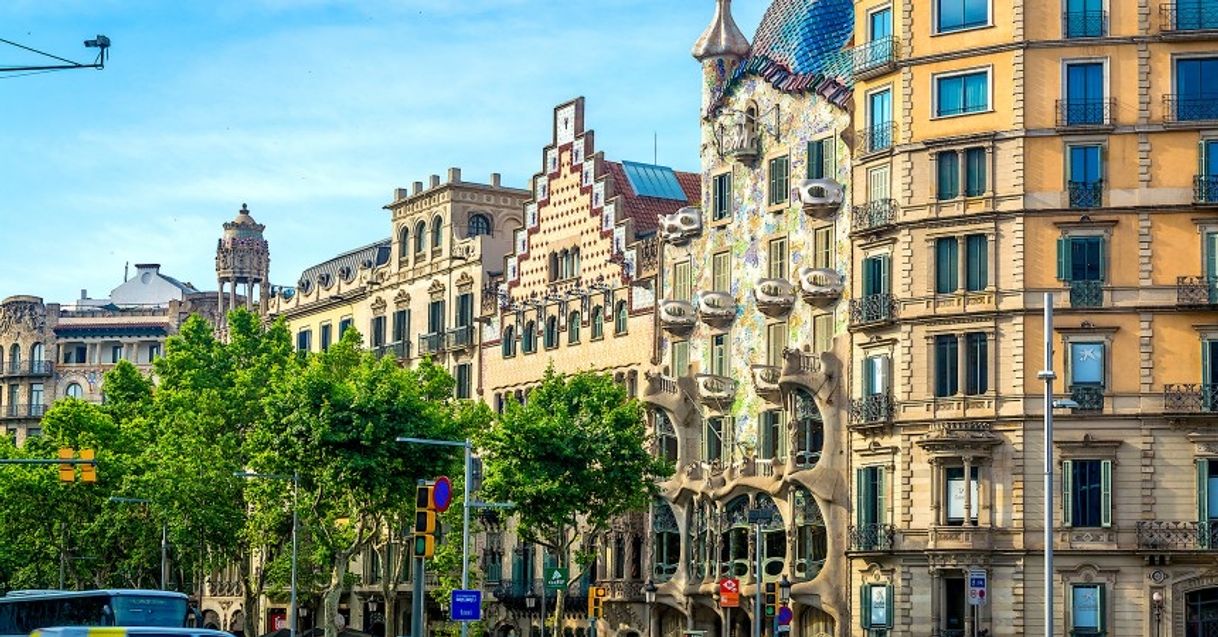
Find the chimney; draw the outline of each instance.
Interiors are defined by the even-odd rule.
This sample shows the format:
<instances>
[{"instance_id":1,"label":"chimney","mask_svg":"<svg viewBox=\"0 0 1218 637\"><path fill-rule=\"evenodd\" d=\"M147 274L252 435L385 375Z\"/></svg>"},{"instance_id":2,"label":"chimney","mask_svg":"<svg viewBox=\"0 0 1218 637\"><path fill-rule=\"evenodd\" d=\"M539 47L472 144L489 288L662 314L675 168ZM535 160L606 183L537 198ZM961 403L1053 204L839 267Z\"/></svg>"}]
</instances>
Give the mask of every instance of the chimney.
<instances>
[{"instance_id":1,"label":"chimney","mask_svg":"<svg viewBox=\"0 0 1218 637\"><path fill-rule=\"evenodd\" d=\"M461 180L461 169L457 167L450 167L448 170L448 183L459 183Z\"/></svg>"},{"instance_id":2,"label":"chimney","mask_svg":"<svg viewBox=\"0 0 1218 637\"><path fill-rule=\"evenodd\" d=\"M87 293L87 289L81 289L80 292L80 300L85 300L88 298Z\"/></svg>"},{"instance_id":3,"label":"chimney","mask_svg":"<svg viewBox=\"0 0 1218 637\"><path fill-rule=\"evenodd\" d=\"M417 195L422 192L423 188L423 181L415 181L412 185L412 194Z\"/></svg>"},{"instance_id":4,"label":"chimney","mask_svg":"<svg viewBox=\"0 0 1218 637\"><path fill-rule=\"evenodd\" d=\"M501 177L500 173L491 173L491 186L495 188L500 187L501 181Z\"/></svg>"},{"instance_id":5,"label":"chimney","mask_svg":"<svg viewBox=\"0 0 1218 637\"><path fill-rule=\"evenodd\" d=\"M439 186L440 182L440 176L434 174L430 176L429 184L429 188L435 188Z\"/></svg>"},{"instance_id":6,"label":"chimney","mask_svg":"<svg viewBox=\"0 0 1218 637\"><path fill-rule=\"evenodd\" d=\"M394 201L405 199L408 195L408 189L404 188L394 188Z\"/></svg>"}]
</instances>

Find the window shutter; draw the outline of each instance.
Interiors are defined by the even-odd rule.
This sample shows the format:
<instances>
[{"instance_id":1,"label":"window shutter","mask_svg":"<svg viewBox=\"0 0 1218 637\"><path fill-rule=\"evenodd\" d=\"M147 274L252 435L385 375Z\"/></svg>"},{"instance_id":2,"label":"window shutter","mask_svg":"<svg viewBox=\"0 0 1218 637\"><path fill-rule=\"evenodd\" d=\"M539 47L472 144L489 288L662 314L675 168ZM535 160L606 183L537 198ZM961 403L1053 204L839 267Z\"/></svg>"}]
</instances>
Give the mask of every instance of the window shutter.
<instances>
[{"instance_id":1,"label":"window shutter","mask_svg":"<svg viewBox=\"0 0 1218 637\"><path fill-rule=\"evenodd\" d=\"M1198 175L1205 176L1203 175L1208 175L1207 156L1206 147L1207 141L1203 139L1199 141L1198 148Z\"/></svg>"},{"instance_id":2,"label":"window shutter","mask_svg":"<svg viewBox=\"0 0 1218 637\"><path fill-rule=\"evenodd\" d=\"M1213 378L1211 371L1211 349L1216 341L1206 340L1202 342L1202 384L1209 385L1218 382L1218 379ZM1208 393L1208 388L1203 388L1202 393L1203 398L1207 399L1202 409L1209 409L1212 402L1209 398Z\"/></svg>"},{"instance_id":3,"label":"window shutter","mask_svg":"<svg viewBox=\"0 0 1218 637\"><path fill-rule=\"evenodd\" d=\"M1066 527L1072 526L1072 461L1065 459L1062 463L1062 524Z\"/></svg>"},{"instance_id":4,"label":"window shutter","mask_svg":"<svg viewBox=\"0 0 1218 637\"><path fill-rule=\"evenodd\" d=\"M880 270L879 293L891 293L891 288L889 279L890 273L890 265L891 257L888 255L884 255L880 257Z\"/></svg>"},{"instance_id":5,"label":"window shutter","mask_svg":"<svg viewBox=\"0 0 1218 637\"><path fill-rule=\"evenodd\" d=\"M821 152L824 166L822 170L825 178L832 179L836 179L836 143L837 135L835 131L831 136L822 141L821 146Z\"/></svg>"},{"instance_id":6,"label":"window shutter","mask_svg":"<svg viewBox=\"0 0 1218 637\"><path fill-rule=\"evenodd\" d=\"M868 630L872 629L871 620L871 612L870 585L863 585L860 590L860 605L861 609L860 618L860 624L861 628Z\"/></svg>"},{"instance_id":7,"label":"window shutter","mask_svg":"<svg viewBox=\"0 0 1218 637\"><path fill-rule=\"evenodd\" d=\"M872 389L878 393L886 393L890 390L889 379L889 374L891 366L891 357L886 354L876 358L878 386Z\"/></svg>"},{"instance_id":8,"label":"window shutter","mask_svg":"<svg viewBox=\"0 0 1218 637\"><path fill-rule=\"evenodd\" d=\"M885 586L886 590L886 601L887 607L885 628L891 629L893 626L893 618L894 612L893 610L895 606L893 594L893 586L890 584Z\"/></svg>"},{"instance_id":9,"label":"window shutter","mask_svg":"<svg viewBox=\"0 0 1218 637\"><path fill-rule=\"evenodd\" d=\"M1111 471L1112 460L1103 460L1101 463L1101 526L1105 528L1111 527L1112 524Z\"/></svg>"},{"instance_id":10,"label":"window shutter","mask_svg":"<svg viewBox=\"0 0 1218 637\"><path fill-rule=\"evenodd\" d=\"M1099 281L1106 281L1106 261L1107 243L1106 238L1100 238L1098 241L1098 252L1099 256L1098 260L1099 268Z\"/></svg>"},{"instance_id":11,"label":"window shutter","mask_svg":"<svg viewBox=\"0 0 1218 637\"><path fill-rule=\"evenodd\" d=\"M1209 518L1208 503L1208 476L1209 472L1208 465L1210 460L1203 458L1196 461L1196 485L1198 517L1198 521L1203 524L1207 522ZM1209 534L1202 532L1201 537L1205 538Z\"/></svg>"},{"instance_id":12,"label":"window shutter","mask_svg":"<svg viewBox=\"0 0 1218 637\"><path fill-rule=\"evenodd\" d=\"M1057 240L1057 279L1064 281L1070 281L1070 272L1069 265L1071 250L1070 237L1059 237Z\"/></svg>"},{"instance_id":13,"label":"window shutter","mask_svg":"<svg viewBox=\"0 0 1218 637\"><path fill-rule=\"evenodd\" d=\"M876 513L876 518L875 522L878 524L885 524L887 519L885 501L885 467L876 467L875 495ZM891 610L891 601L888 606Z\"/></svg>"},{"instance_id":14,"label":"window shutter","mask_svg":"<svg viewBox=\"0 0 1218 637\"><path fill-rule=\"evenodd\" d=\"M822 178L826 175L820 174L823 171L824 159L820 140L807 143L807 178L812 179Z\"/></svg>"},{"instance_id":15,"label":"window shutter","mask_svg":"<svg viewBox=\"0 0 1218 637\"><path fill-rule=\"evenodd\" d=\"M864 503L867 501L866 496L866 490L865 469L861 468L856 469L856 526L861 528L865 523L864 512Z\"/></svg>"},{"instance_id":16,"label":"window shutter","mask_svg":"<svg viewBox=\"0 0 1218 637\"><path fill-rule=\"evenodd\" d=\"M1100 583L1097 587L1098 605L1097 603L1098 613L1098 627L1101 635L1106 634L1107 624L1106 584Z\"/></svg>"}]
</instances>

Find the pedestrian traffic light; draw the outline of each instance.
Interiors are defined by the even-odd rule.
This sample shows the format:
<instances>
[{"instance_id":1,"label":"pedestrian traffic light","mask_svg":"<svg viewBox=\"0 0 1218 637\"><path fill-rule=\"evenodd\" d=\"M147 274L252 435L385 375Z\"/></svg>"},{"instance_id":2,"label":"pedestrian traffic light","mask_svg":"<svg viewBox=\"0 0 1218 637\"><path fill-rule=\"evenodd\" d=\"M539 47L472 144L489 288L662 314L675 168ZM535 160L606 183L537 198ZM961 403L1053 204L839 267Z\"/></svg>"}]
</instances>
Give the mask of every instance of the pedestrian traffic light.
<instances>
[{"instance_id":1,"label":"pedestrian traffic light","mask_svg":"<svg viewBox=\"0 0 1218 637\"><path fill-rule=\"evenodd\" d=\"M85 483L95 483L97 480L96 468L94 464L89 463L81 464L80 475L81 481ZM79 460L84 460L93 461L95 456L93 449L81 449L79 455Z\"/></svg>"},{"instance_id":2,"label":"pedestrian traffic light","mask_svg":"<svg viewBox=\"0 0 1218 637\"><path fill-rule=\"evenodd\" d=\"M778 600L778 584L775 582L769 582L764 584L764 613L765 617L770 618L776 617L779 603Z\"/></svg>"},{"instance_id":3,"label":"pedestrian traffic light","mask_svg":"<svg viewBox=\"0 0 1218 637\"><path fill-rule=\"evenodd\" d=\"M436 541L436 533L438 528L437 509L434 499L434 483L426 482L419 485L416 492L416 512L414 530L414 546L413 553L416 558L429 558L434 556Z\"/></svg>"},{"instance_id":4,"label":"pedestrian traffic light","mask_svg":"<svg viewBox=\"0 0 1218 637\"><path fill-rule=\"evenodd\" d=\"M59 482L75 482L75 465L69 462L59 464ZM75 450L70 447L60 447L58 451L58 458L61 460L66 460L70 461L74 459L75 455Z\"/></svg>"},{"instance_id":5,"label":"pedestrian traffic light","mask_svg":"<svg viewBox=\"0 0 1218 637\"><path fill-rule=\"evenodd\" d=\"M600 586L591 586L588 591L588 616L592 619L598 619L603 617L603 603L608 593L607 588Z\"/></svg>"}]
</instances>

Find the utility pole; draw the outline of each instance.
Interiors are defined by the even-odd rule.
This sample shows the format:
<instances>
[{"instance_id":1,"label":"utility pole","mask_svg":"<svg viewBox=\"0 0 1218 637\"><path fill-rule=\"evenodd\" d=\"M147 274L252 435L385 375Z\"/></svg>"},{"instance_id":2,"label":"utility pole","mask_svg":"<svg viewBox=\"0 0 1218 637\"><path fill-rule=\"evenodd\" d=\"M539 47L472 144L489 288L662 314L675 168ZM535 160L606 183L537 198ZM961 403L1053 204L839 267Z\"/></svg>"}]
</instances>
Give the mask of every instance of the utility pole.
<instances>
[{"instance_id":1,"label":"utility pole","mask_svg":"<svg viewBox=\"0 0 1218 637\"><path fill-rule=\"evenodd\" d=\"M96 48L100 50L93 63L80 63L5 39L0 38L0 44L5 44L61 62L61 64L0 66L0 73L7 72L14 72L37 73L61 70L90 69L103 70L111 42L109 38L103 35L98 35L93 39L87 40L83 43L86 48Z\"/></svg>"}]
</instances>

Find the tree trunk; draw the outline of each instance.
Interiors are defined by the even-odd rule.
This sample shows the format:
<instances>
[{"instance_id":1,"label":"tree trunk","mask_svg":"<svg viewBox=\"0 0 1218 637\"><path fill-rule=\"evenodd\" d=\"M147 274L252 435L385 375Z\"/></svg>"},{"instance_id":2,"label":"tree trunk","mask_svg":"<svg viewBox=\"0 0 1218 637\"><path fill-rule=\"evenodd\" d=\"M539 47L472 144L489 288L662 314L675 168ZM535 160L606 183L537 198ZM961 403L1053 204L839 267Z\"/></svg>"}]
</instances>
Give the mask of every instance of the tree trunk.
<instances>
[{"instance_id":1,"label":"tree trunk","mask_svg":"<svg viewBox=\"0 0 1218 637\"><path fill-rule=\"evenodd\" d=\"M246 554L239 559L239 570L242 586L242 609L245 624L242 631L246 637L256 637L262 633L260 609L260 599L264 584L263 569L259 568L251 570L251 555Z\"/></svg>"},{"instance_id":2,"label":"tree trunk","mask_svg":"<svg viewBox=\"0 0 1218 637\"><path fill-rule=\"evenodd\" d=\"M336 552L333 564L330 584L323 596L324 612L324 631L325 637L337 637L337 629L336 620L338 616L338 607L345 588L344 583L349 567L349 563L354 550L349 548Z\"/></svg>"}]
</instances>

